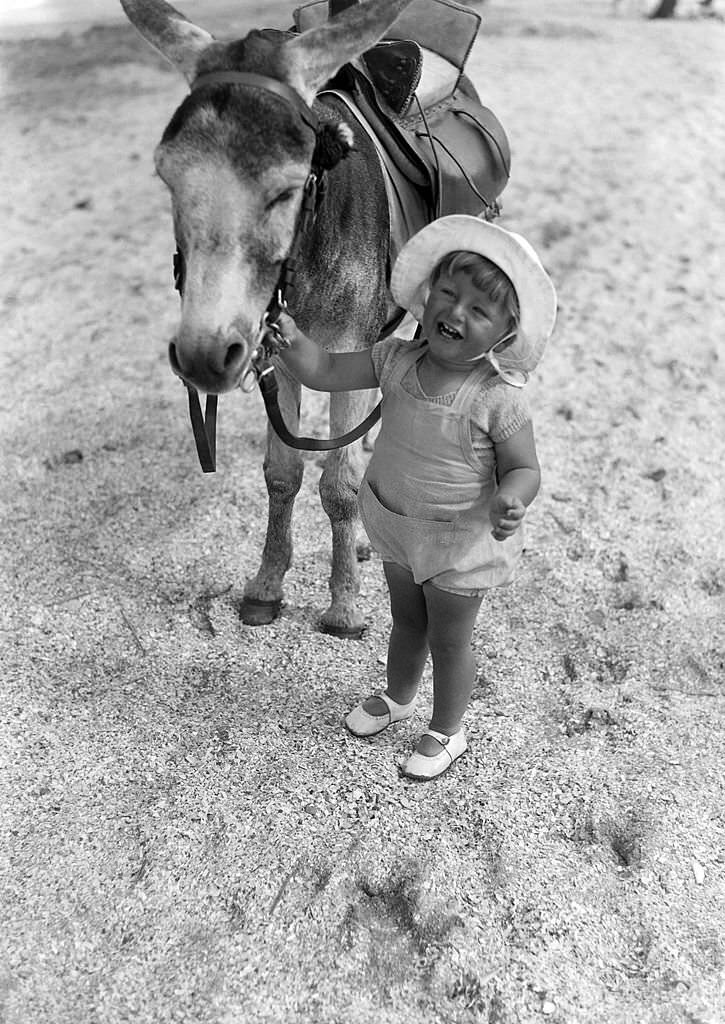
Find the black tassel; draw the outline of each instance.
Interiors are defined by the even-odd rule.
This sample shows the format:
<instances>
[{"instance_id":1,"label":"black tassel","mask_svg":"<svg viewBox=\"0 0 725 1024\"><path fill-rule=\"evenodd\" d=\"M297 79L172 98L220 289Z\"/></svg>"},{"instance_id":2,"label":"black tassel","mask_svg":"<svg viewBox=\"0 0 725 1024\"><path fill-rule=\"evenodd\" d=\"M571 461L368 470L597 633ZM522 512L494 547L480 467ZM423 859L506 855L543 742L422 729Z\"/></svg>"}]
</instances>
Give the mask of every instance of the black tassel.
<instances>
[{"instance_id":1,"label":"black tassel","mask_svg":"<svg viewBox=\"0 0 725 1024\"><path fill-rule=\"evenodd\" d=\"M335 125L327 124L323 125L318 132L312 160L312 165L324 171L329 170L336 165L339 161L347 156L353 146L353 134L346 122L340 122Z\"/></svg>"}]
</instances>

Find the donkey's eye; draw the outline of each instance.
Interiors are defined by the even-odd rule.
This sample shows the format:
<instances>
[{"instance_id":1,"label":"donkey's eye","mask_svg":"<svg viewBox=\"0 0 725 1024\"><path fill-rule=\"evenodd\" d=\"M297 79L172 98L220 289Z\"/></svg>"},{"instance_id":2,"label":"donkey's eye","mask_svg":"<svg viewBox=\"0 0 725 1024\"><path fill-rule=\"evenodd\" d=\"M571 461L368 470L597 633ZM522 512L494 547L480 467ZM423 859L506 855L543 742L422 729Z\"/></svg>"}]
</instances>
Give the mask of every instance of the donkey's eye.
<instances>
[{"instance_id":1,"label":"donkey's eye","mask_svg":"<svg viewBox=\"0 0 725 1024\"><path fill-rule=\"evenodd\" d=\"M267 211L271 210L276 207L284 204L290 201L294 197L296 189L292 188L287 188L281 192L268 202L266 206Z\"/></svg>"}]
</instances>

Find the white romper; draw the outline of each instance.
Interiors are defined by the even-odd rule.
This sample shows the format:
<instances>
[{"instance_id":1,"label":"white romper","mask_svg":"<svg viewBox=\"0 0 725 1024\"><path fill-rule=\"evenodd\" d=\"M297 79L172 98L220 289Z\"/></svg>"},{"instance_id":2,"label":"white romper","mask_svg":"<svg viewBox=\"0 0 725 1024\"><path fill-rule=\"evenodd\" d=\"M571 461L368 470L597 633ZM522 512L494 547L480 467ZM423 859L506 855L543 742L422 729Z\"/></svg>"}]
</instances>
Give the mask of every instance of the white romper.
<instances>
[{"instance_id":1,"label":"white romper","mask_svg":"<svg viewBox=\"0 0 725 1024\"><path fill-rule=\"evenodd\" d=\"M501 387L509 389L486 364L474 368L448 404L408 392L402 385L403 379L425 354L428 345L389 339L377 345L392 348L385 366L390 371L379 375L383 397L380 433L358 494L361 518L371 543L385 561L392 561L410 570L417 584L427 581L456 593L471 593L510 582L523 548L523 528L504 541L492 538L488 507L496 488L495 459L474 450L471 433L471 406L481 395ZM519 414L521 427L529 418L524 404Z\"/></svg>"}]
</instances>

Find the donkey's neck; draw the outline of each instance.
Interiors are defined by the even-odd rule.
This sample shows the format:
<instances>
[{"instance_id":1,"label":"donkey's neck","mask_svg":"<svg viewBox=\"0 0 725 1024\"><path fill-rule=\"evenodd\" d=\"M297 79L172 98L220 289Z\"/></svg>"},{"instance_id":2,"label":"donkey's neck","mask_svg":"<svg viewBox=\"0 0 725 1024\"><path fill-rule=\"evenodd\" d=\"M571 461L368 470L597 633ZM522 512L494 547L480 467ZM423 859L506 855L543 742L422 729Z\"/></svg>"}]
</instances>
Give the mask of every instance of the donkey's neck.
<instances>
[{"instance_id":1,"label":"donkey's neck","mask_svg":"<svg viewBox=\"0 0 725 1024\"><path fill-rule=\"evenodd\" d=\"M335 343L337 348L341 338L350 340L344 347L357 347L375 337L387 318L390 306L387 288L387 270L389 239L389 219L385 187L374 146L364 133L356 133L352 151L326 174L323 195L313 227L304 238L293 311L301 326L310 325L312 336L324 344ZM314 105L321 119L344 120L345 109L334 100Z\"/></svg>"}]
</instances>

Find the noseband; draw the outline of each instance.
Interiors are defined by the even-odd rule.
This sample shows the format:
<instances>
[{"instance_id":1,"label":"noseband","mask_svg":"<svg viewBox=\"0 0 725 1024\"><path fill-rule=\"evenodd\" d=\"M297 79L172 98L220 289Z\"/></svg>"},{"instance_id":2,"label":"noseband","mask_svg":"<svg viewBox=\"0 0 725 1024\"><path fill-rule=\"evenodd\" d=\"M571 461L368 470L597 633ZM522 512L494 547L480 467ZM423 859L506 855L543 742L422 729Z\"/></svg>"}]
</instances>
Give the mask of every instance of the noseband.
<instances>
[{"instance_id":1,"label":"noseband","mask_svg":"<svg viewBox=\"0 0 725 1024\"><path fill-rule=\"evenodd\" d=\"M290 447L305 450L328 450L344 446L364 435L380 417L380 404L356 428L337 438L322 439L292 435L284 422L277 399L278 385L271 357L287 344L279 328L278 321L281 312L287 311L289 295L294 289L299 255L305 233L314 221L324 185L325 168L317 162L314 155L304 188L302 203L289 253L283 262L276 287L260 322L259 341L251 357L250 368L245 375L253 374L260 389L270 423L281 440ZM217 84L243 85L262 89L279 97L292 107L317 138L320 128L317 116L293 88L276 79L256 73L236 71L218 71L201 74L192 84L191 92ZM201 468L205 474L216 470L216 418L218 395L207 394L204 414L202 412L197 388L183 380L188 392L189 412ZM184 255L177 248L173 264L175 289L182 295L185 275Z\"/></svg>"}]
</instances>

